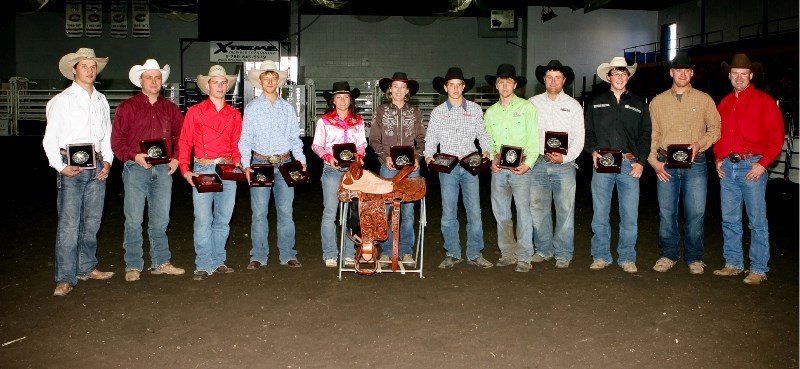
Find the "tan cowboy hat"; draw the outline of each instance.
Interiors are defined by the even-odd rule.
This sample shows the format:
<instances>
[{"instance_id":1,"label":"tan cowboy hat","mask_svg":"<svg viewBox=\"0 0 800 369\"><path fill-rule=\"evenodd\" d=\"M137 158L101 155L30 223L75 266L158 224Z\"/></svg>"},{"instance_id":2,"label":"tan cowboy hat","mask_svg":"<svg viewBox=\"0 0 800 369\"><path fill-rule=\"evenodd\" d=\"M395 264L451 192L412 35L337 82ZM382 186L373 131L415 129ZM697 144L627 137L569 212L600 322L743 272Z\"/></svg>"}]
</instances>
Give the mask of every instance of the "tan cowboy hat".
<instances>
[{"instance_id":1,"label":"tan cowboy hat","mask_svg":"<svg viewBox=\"0 0 800 369\"><path fill-rule=\"evenodd\" d=\"M136 86L141 88L141 83L140 78L143 72L150 70L155 70L161 72L162 80L162 84L165 83L170 73L170 69L169 65L165 64L163 68L159 66L158 62L154 59L147 59L143 65L135 65L130 69L129 74L129 80Z\"/></svg>"},{"instance_id":2,"label":"tan cowboy hat","mask_svg":"<svg viewBox=\"0 0 800 369\"><path fill-rule=\"evenodd\" d=\"M63 76L70 80L74 80L74 73L73 68L79 61L88 59L93 60L97 63L97 72L98 76L108 63L109 58L97 58L93 49L89 48L79 48L76 52L67 54L60 59L59 64L59 70Z\"/></svg>"},{"instance_id":3,"label":"tan cowboy hat","mask_svg":"<svg viewBox=\"0 0 800 369\"><path fill-rule=\"evenodd\" d=\"M247 77L250 82L253 86L257 88L261 88L261 84L260 77L264 72L269 71L273 71L277 73L279 77L278 83L278 87L283 86L288 78L288 73L285 71L279 70L276 62L271 60L266 60L268 61L263 61L257 69L253 69L247 72Z\"/></svg>"},{"instance_id":4,"label":"tan cowboy hat","mask_svg":"<svg viewBox=\"0 0 800 369\"><path fill-rule=\"evenodd\" d=\"M228 82L228 92L235 86L236 79L237 79L235 75L227 75L225 69L220 65L212 65L209 70L208 75L197 75L197 86L204 94L209 95L208 81L213 77L225 77Z\"/></svg>"},{"instance_id":5,"label":"tan cowboy hat","mask_svg":"<svg viewBox=\"0 0 800 369\"><path fill-rule=\"evenodd\" d=\"M629 77L633 76L637 68L637 64L635 63L631 66L627 65L627 63L624 57L615 57L608 63L603 63L598 66L597 70L597 74L602 81L609 82L607 77L610 70L614 68L621 67L627 68L629 72Z\"/></svg>"}]
</instances>

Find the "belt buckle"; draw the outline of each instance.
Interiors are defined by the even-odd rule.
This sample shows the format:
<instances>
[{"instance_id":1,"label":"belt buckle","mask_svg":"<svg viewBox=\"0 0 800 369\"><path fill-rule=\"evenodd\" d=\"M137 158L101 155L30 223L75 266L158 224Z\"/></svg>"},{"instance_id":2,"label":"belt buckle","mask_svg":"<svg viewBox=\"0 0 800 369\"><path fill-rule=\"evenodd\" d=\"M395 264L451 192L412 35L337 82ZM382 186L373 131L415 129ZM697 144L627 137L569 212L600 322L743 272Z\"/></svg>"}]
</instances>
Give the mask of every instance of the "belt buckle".
<instances>
[{"instance_id":1,"label":"belt buckle","mask_svg":"<svg viewBox=\"0 0 800 369\"><path fill-rule=\"evenodd\" d=\"M728 159L733 163L739 163L742 159L740 155L738 154L729 154Z\"/></svg>"},{"instance_id":2,"label":"belt buckle","mask_svg":"<svg viewBox=\"0 0 800 369\"><path fill-rule=\"evenodd\" d=\"M214 160L214 164L225 164L227 159L219 157L221 158L215 158Z\"/></svg>"},{"instance_id":3,"label":"belt buckle","mask_svg":"<svg viewBox=\"0 0 800 369\"><path fill-rule=\"evenodd\" d=\"M281 156L276 154L274 155L270 155L268 158L268 162L272 164L276 164L280 162L281 160Z\"/></svg>"}]
</instances>

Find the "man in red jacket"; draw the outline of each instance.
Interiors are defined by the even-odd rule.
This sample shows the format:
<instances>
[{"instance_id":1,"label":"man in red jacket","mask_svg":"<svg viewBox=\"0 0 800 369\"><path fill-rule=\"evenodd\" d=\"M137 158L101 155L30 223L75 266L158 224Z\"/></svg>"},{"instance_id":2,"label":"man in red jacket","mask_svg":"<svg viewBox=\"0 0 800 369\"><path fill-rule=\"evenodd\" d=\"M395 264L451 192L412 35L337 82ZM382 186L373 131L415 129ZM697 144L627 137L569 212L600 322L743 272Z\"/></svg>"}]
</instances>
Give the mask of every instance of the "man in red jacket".
<instances>
[{"instance_id":1,"label":"man in red jacket","mask_svg":"<svg viewBox=\"0 0 800 369\"><path fill-rule=\"evenodd\" d=\"M749 252L750 271L744 282L748 284L757 285L766 280L769 256L769 237L765 195L768 176L766 169L781 151L784 138L783 120L775 100L767 94L754 88L750 82L754 73L761 70L760 64L751 62L745 54L736 54L730 64L722 63L723 71L728 72L734 91L721 101L718 107L721 118L721 137L714 147L717 174L720 178L720 189L723 236L723 253L726 263L725 268L713 271L716 276L733 276L741 274L744 269L742 242L742 201L746 208L751 236Z\"/></svg>"}]
</instances>

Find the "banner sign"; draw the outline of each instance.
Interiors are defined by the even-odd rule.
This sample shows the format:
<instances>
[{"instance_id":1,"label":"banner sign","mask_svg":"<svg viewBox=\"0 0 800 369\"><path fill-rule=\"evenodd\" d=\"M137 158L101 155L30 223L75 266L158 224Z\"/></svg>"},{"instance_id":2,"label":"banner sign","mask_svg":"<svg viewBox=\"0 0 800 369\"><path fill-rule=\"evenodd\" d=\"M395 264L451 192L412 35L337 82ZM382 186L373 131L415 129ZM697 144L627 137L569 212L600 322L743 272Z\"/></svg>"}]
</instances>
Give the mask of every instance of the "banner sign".
<instances>
[{"instance_id":1,"label":"banner sign","mask_svg":"<svg viewBox=\"0 0 800 369\"><path fill-rule=\"evenodd\" d=\"M102 0L86 0L86 20L84 33L88 37L102 37Z\"/></svg>"},{"instance_id":2,"label":"banner sign","mask_svg":"<svg viewBox=\"0 0 800 369\"><path fill-rule=\"evenodd\" d=\"M65 15L66 19L65 30L66 37L82 37L83 31L83 4L82 0L66 0L66 10Z\"/></svg>"},{"instance_id":3,"label":"banner sign","mask_svg":"<svg viewBox=\"0 0 800 369\"><path fill-rule=\"evenodd\" d=\"M150 37L149 12L149 0L133 0L132 7L132 37Z\"/></svg>"},{"instance_id":4,"label":"banner sign","mask_svg":"<svg viewBox=\"0 0 800 369\"><path fill-rule=\"evenodd\" d=\"M212 41L209 43L210 49L210 61L215 63L222 62L243 62L250 61L254 62L259 61L272 60L276 62L280 62L279 42L275 41L271 42L267 41Z\"/></svg>"},{"instance_id":5,"label":"banner sign","mask_svg":"<svg viewBox=\"0 0 800 369\"><path fill-rule=\"evenodd\" d=\"M111 24L110 25L110 33L112 38L123 38L127 37L128 30L127 21L127 0L112 0L110 7Z\"/></svg>"}]
</instances>

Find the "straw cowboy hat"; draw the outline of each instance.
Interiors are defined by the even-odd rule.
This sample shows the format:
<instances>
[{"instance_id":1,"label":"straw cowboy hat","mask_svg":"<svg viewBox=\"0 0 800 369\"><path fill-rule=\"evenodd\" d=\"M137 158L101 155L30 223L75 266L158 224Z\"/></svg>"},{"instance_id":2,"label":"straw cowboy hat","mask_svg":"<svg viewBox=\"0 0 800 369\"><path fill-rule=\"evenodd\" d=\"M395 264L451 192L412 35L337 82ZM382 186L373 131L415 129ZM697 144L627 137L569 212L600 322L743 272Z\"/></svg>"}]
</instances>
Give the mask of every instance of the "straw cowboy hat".
<instances>
[{"instance_id":1,"label":"straw cowboy hat","mask_svg":"<svg viewBox=\"0 0 800 369\"><path fill-rule=\"evenodd\" d=\"M345 81L341 81L337 82L334 82L331 91L323 91L323 96L326 101L330 102L333 96L340 94L349 94L354 104L356 98L360 97L360 90L357 88L350 90L349 82Z\"/></svg>"},{"instance_id":2,"label":"straw cowboy hat","mask_svg":"<svg viewBox=\"0 0 800 369\"><path fill-rule=\"evenodd\" d=\"M724 74L729 74L731 68L735 68L750 69L754 76L759 74L763 71L763 67L761 63L752 63L746 54L735 54L730 64L724 61L721 64L722 70Z\"/></svg>"},{"instance_id":3,"label":"straw cowboy hat","mask_svg":"<svg viewBox=\"0 0 800 369\"><path fill-rule=\"evenodd\" d=\"M381 90L385 93L394 81L400 81L406 83L409 90L409 96L413 96L418 92L419 88L419 84L416 80L412 80L407 77L406 73L402 72L395 72L391 78L383 78L379 80L379 86Z\"/></svg>"},{"instance_id":4,"label":"straw cowboy hat","mask_svg":"<svg viewBox=\"0 0 800 369\"><path fill-rule=\"evenodd\" d=\"M537 79L541 84L545 85L544 78L546 72L551 70L560 72L564 75L565 79L564 86L568 86L574 79L574 72L572 68L568 66L564 66L559 60L552 60L546 65L542 65L538 66L535 70L535 75Z\"/></svg>"},{"instance_id":5,"label":"straw cowboy hat","mask_svg":"<svg viewBox=\"0 0 800 369\"><path fill-rule=\"evenodd\" d=\"M204 94L208 95L209 91L208 82L213 77L225 77L228 82L228 88L226 92L231 90L235 85L236 79L236 75L227 75L225 70L223 66L217 65L212 65L209 70L208 75L197 75L197 86Z\"/></svg>"},{"instance_id":6,"label":"straw cowboy hat","mask_svg":"<svg viewBox=\"0 0 800 369\"><path fill-rule=\"evenodd\" d=\"M502 64L498 66L496 75L486 75L485 79L491 86L495 86L497 78L512 78L517 84L517 88L523 88L527 82L526 77L516 75L515 66L508 64Z\"/></svg>"},{"instance_id":7,"label":"straw cowboy hat","mask_svg":"<svg viewBox=\"0 0 800 369\"><path fill-rule=\"evenodd\" d=\"M475 84L475 78L473 77L469 79L464 78L462 68L454 67L450 67L444 77L434 77L433 82L433 87L435 91L442 95L448 95L444 88L444 86L449 80L454 79L459 79L464 82L465 86L463 93L467 92L473 88Z\"/></svg>"},{"instance_id":8,"label":"straw cowboy hat","mask_svg":"<svg viewBox=\"0 0 800 369\"><path fill-rule=\"evenodd\" d=\"M129 74L129 80L136 86L141 88L141 83L140 78L143 72L150 70L155 70L161 72L162 84L165 83L170 73L170 69L169 65L165 64L163 68L159 66L158 62L154 59L147 59L143 65L135 65L130 69Z\"/></svg>"},{"instance_id":9,"label":"straw cowboy hat","mask_svg":"<svg viewBox=\"0 0 800 369\"><path fill-rule=\"evenodd\" d=\"M271 60L267 60L262 62L257 69L253 69L247 72L247 77L250 82L254 87L261 88L260 75L267 71L272 71L278 73L278 82L277 86L280 87L284 85L288 78L288 73L285 71L279 70L276 62Z\"/></svg>"},{"instance_id":10,"label":"straw cowboy hat","mask_svg":"<svg viewBox=\"0 0 800 369\"><path fill-rule=\"evenodd\" d=\"M628 66L626 60L622 57L615 57L608 63L603 63L598 66L597 70L597 74L600 79L606 82L609 82L608 78L608 73L611 69L619 67L623 67L628 69L629 73L629 77L633 76L637 68L637 64L635 62L632 66Z\"/></svg>"},{"instance_id":11,"label":"straw cowboy hat","mask_svg":"<svg viewBox=\"0 0 800 369\"><path fill-rule=\"evenodd\" d=\"M108 63L109 58L97 58L93 49L89 48L80 48L74 53L70 53L63 56L60 60L58 66L59 66L59 70L63 76L70 80L74 79L73 67L81 60L94 60L97 64L97 72L98 76Z\"/></svg>"}]
</instances>

